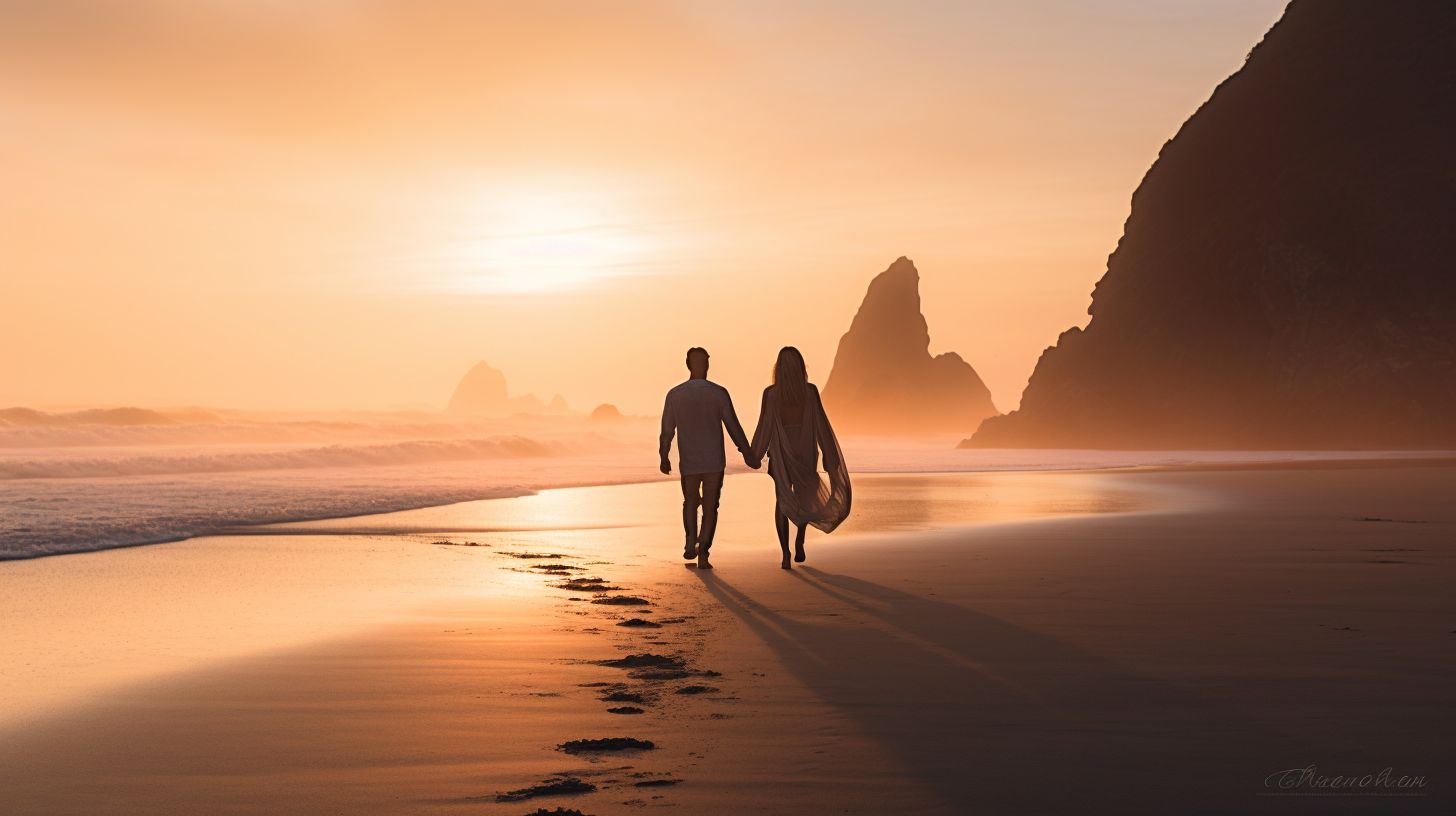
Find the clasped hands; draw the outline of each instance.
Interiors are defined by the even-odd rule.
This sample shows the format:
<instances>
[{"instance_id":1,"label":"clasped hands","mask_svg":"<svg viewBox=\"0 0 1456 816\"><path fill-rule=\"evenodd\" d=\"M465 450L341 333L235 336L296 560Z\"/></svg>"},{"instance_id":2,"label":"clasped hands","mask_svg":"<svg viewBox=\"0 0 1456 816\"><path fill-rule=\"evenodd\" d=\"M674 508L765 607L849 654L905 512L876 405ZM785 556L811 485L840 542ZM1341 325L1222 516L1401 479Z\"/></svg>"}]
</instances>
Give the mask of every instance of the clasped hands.
<instances>
[{"instance_id":1,"label":"clasped hands","mask_svg":"<svg viewBox=\"0 0 1456 816\"><path fill-rule=\"evenodd\" d=\"M740 451L747 466L756 470L760 468L763 460L753 455L752 450L746 449ZM665 475L670 475L672 471L670 460L664 456L660 461L659 470Z\"/></svg>"}]
</instances>

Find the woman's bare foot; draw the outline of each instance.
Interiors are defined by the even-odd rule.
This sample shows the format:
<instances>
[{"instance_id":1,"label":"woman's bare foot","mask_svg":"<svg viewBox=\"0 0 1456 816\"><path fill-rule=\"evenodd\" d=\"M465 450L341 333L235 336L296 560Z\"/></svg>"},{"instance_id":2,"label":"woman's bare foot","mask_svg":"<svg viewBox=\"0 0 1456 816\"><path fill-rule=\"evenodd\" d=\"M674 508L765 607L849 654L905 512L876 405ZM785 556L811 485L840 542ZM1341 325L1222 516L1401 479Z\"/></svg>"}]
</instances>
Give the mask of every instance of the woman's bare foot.
<instances>
[{"instance_id":1,"label":"woman's bare foot","mask_svg":"<svg viewBox=\"0 0 1456 816\"><path fill-rule=\"evenodd\" d=\"M803 563L806 559L806 555L804 547L801 543L796 546L794 560L796 562Z\"/></svg>"},{"instance_id":2,"label":"woman's bare foot","mask_svg":"<svg viewBox=\"0 0 1456 816\"><path fill-rule=\"evenodd\" d=\"M781 563L781 568L787 570L792 569L791 561L787 555L785 555Z\"/></svg>"}]
</instances>

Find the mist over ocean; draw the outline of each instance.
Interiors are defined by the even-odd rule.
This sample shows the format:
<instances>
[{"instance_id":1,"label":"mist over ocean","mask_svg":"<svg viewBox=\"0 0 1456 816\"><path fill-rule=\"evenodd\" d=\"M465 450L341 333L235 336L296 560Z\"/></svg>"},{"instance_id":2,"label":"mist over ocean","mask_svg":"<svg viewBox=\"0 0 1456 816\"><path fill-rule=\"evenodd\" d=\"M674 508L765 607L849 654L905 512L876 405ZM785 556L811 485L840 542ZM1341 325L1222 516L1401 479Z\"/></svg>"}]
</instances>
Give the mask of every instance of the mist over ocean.
<instances>
[{"instance_id":1,"label":"mist over ocean","mask_svg":"<svg viewBox=\"0 0 1456 816\"><path fill-rule=\"evenodd\" d=\"M219 411L89 410L60 414L8 408L0 417L0 560L172 541L238 526L379 513L472 500L517 496L552 487L659 479L655 466L656 422L651 418L628 418L604 425L573 416L466 420L429 413L271 414ZM1338 456L1334 453L955 449L953 439L915 441L851 437L845 444L851 469L860 472L1058 470Z\"/></svg>"}]
</instances>

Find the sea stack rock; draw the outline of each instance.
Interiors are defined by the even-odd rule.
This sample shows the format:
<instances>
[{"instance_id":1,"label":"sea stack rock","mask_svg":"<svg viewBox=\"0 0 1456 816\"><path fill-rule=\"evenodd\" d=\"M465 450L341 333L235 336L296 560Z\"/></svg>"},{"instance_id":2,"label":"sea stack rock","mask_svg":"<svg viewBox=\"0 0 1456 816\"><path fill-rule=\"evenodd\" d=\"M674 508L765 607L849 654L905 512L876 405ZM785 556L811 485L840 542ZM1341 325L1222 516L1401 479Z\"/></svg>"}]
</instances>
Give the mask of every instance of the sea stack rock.
<instances>
[{"instance_id":1,"label":"sea stack rock","mask_svg":"<svg viewBox=\"0 0 1456 816\"><path fill-rule=\"evenodd\" d=\"M620 411L614 404L604 403L597 406L589 415L589 420L595 422L614 422L622 420L623 416Z\"/></svg>"},{"instance_id":2,"label":"sea stack rock","mask_svg":"<svg viewBox=\"0 0 1456 816\"><path fill-rule=\"evenodd\" d=\"M1224 82L1166 145L1134 194L1125 230L1092 297L1088 327L1068 330L1041 357L1017 411L986 421L969 443L976 446L1175 448L1450 448L1456 442L1456 114L1456 3L1427 1L1295 0L1235 74Z\"/></svg>"},{"instance_id":3,"label":"sea stack rock","mask_svg":"<svg viewBox=\"0 0 1456 816\"><path fill-rule=\"evenodd\" d=\"M511 411L511 405L507 392L506 380L502 372L481 361L471 368L457 386L447 406L447 412L463 414L503 414Z\"/></svg>"},{"instance_id":4,"label":"sea stack rock","mask_svg":"<svg viewBox=\"0 0 1456 816\"><path fill-rule=\"evenodd\" d=\"M854 433L890 435L965 433L996 412L989 391L973 368L954 352L930 356L928 325L920 310L919 275L912 261L902 256L873 280L848 332L842 337L823 396L828 411L838 430Z\"/></svg>"}]
</instances>

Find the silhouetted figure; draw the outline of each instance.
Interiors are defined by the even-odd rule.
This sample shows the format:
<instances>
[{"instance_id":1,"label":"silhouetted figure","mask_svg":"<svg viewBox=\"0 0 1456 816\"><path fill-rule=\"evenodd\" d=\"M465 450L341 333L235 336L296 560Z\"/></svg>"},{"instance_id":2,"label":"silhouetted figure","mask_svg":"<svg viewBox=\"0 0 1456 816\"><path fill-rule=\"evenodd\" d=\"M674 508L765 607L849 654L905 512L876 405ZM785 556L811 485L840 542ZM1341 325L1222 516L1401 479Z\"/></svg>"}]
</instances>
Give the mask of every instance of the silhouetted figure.
<instances>
[{"instance_id":1,"label":"silhouetted figure","mask_svg":"<svg viewBox=\"0 0 1456 816\"><path fill-rule=\"evenodd\" d=\"M775 524L782 552L782 568L791 569L787 527L791 521L798 527L793 560L801 563L806 559L805 546L806 527L811 525L827 533L833 531L850 513L852 494L851 485L840 447L823 406L817 387L808 381L804 358L795 347L786 347L780 350L774 369L774 384L765 390L758 422L751 447L751 466L756 466L766 452L769 458L769 473L774 478L776 494ZM828 479L827 485L817 468L821 450Z\"/></svg>"},{"instance_id":2,"label":"silhouetted figure","mask_svg":"<svg viewBox=\"0 0 1456 816\"><path fill-rule=\"evenodd\" d=\"M722 432L724 427L749 466L757 467L757 460L750 454L748 441L735 413L729 393L721 386L708 380L709 356L705 349L694 346L685 355L691 378L668 391L663 411L659 450L661 459L660 468L665 475L671 473L669 454L674 433L678 436L679 466L683 496L683 520L686 539L683 555L685 559L697 558L698 569L711 569L709 554L717 522L717 513L726 464ZM698 522L699 507L702 512L701 528Z\"/></svg>"}]
</instances>

